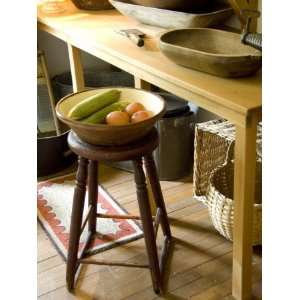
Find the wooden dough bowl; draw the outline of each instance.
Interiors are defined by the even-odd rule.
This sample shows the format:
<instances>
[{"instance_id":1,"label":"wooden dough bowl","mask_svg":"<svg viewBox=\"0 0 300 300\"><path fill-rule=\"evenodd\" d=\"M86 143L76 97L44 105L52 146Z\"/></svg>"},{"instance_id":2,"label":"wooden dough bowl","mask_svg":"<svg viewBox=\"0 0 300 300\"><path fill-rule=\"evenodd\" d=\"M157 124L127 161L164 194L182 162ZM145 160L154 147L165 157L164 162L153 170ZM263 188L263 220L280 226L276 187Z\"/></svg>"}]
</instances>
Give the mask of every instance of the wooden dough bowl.
<instances>
[{"instance_id":1,"label":"wooden dough bowl","mask_svg":"<svg viewBox=\"0 0 300 300\"><path fill-rule=\"evenodd\" d=\"M164 55L177 64L200 71L223 77L241 77L251 75L261 68L262 55L260 51L241 43L239 34L229 32L225 31L207 28L195 28L191 29L185 29L171 30L163 34L160 38L159 46Z\"/></svg>"},{"instance_id":2,"label":"wooden dough bowl","mask_svg":"<svg viewBox=\"0 0 300 300\"><path fill-rule=\"evenodd\" d=\"M56 106L56 112L59 119L66 124L85 142L96 145L123 145L134 141L146 135L152 128L157 120L161 118L165 112L165 103L162 97L154 93L138 89L119 87L105 87L107 88L102 88L84 91L69 95L61 99ZM79 121L73 120L67 117L68 113L73 106L88 97L97 93L103 93L112 89L117 89L121 91L120 101L138 102L144 105L145 108L153 113L152 117L141 122L127 125L115 126L104 124L85 124Z\"/></svg>"},{"instance_id":3,"label":"wooden dough bowl","mask_svg":"<svg viewBox=\"0 0 300 300\"><path fill-rule=\"evenodd\" d=\"M133 4L128 0L116 1L118 0L109 0L112 5L124 15L132 18L140 22L140 23L170 29L204 27L210 27L214 25L220 24L230 17L233 13L233 9L229 5L217 1L212 3L204 9L193 12L186 12L142 6Z\"/></svg>"},{"instance_id":4,"label":"wooden dough bowl","mask_svg":"<svg viewBox=\"0 0 300 300\"><path fill-rule=\"evenodd\" d=\"M188 9L196 6L198 7L207 4L208 0L158 0L131 0L132 3L144 6L159 8L166 9Z\"/></svg>"}]
</instances>

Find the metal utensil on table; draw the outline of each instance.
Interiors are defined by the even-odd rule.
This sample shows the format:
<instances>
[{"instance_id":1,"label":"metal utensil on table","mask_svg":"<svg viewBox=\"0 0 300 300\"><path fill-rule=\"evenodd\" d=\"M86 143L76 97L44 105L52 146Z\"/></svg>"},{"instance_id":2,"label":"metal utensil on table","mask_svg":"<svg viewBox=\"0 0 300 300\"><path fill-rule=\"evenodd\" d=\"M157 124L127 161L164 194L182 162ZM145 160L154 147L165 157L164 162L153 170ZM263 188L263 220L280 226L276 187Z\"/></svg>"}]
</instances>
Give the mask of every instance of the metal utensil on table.
<instances>
[{"instance_id":1,"label":"metal utensil on table","mask_svg":"<svg viewBox=\"0 0 300 300\"><path fill-rule=\"evenodd\" d=\"M262 34L258 33L251 33L249 32L250 24L252 19L260 17L260 12L256 10L243 9L241 12L242 16L246 17L246 24L244 27L242 31L241 39L242 43L246 44L255 48L259 50L262 50Z\"/></svg>"},{"instance_id":2,"label":"metal utensil on table","mask_svg":"<svg viewBox=\"0 0 300 300\"><path fill-rule=\"evenodd\" d=\"M139 47L143 47L144 45L144 40L145 34L139 30L137 29L123 29L125 30L120 30L119 33L126 36L127 37L136 45Z\"/></svg>"}]
</instances>

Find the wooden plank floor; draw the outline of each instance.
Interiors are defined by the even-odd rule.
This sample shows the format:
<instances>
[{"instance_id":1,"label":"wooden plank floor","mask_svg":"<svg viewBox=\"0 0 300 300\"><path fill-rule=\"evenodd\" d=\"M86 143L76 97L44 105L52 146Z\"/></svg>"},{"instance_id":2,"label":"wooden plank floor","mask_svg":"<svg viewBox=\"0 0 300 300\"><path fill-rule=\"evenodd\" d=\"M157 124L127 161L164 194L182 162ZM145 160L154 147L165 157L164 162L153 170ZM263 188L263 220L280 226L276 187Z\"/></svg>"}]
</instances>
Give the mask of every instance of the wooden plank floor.
<instances>
[{"instance_id":1,"label":"wooden plank floor","mask_svg":"<svg viewBox=\"0 0 300 300\"><path fill-rule=\"evenodd\" d=\"M38 248L38 295L40 300L91 299L95 300L106 299L112 300L125 299L147 300L154 299L167 299L178 300L182 299L207 300L231 299L231 272L232 244L219 235L214 229L210 220L207 210L203 205L192 198L192 182L172 182L162 181L161 184L170 219L172 231L175 241L168 270L167 293L163 296L157 296L152 290L149 270L129 268L86 265L82 267L74 294L67 292L65 281L66 265L39 224L37 228ZM102 183L115 198L131 213L138 213L135 191L132 174L105 166L100 166L99 176ZM141 263L146 261L143 238L139 240L96 255L95 258L109 259L113 258L129 262ZM261 299L261 249L254 249L253 264L253 289L254 299Z\"/></svg>"}]
</instances>

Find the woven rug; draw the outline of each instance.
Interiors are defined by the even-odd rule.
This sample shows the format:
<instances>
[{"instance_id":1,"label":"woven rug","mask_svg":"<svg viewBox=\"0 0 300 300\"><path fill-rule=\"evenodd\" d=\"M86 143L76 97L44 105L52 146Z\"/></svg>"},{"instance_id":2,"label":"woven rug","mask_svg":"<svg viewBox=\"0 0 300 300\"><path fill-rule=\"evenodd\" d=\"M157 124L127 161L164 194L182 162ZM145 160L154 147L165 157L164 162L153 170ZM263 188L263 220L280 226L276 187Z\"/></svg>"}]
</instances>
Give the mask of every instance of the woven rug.
<instances>
[{"instance_id":1,"label":"woven rug","mask_svg":"<svg viewBox=\"0 0 300 300\"><path fill-rule=\"evenodd\" d=\"M75 174L71 174L38 183L37 190L37 203L38 219L42 226L45 230L55 246L65 260L66 259L68 246L73 197L73 193L75 184ZM97 232L101 235L95 239L87 253L90 254L107 250L127 242L141 238L143 234L138 224L133 220L97 218ZM118 214L123 215L127 213L115 199L113 199L103 187L99 186L98 193L98 204L97 213ZM81 236L79 249L82 249L87 233L87 225ZM88 193L87 191L84 212L84 217L87 211L88 207L87 199Z\"/></svg>"}]
</instances>

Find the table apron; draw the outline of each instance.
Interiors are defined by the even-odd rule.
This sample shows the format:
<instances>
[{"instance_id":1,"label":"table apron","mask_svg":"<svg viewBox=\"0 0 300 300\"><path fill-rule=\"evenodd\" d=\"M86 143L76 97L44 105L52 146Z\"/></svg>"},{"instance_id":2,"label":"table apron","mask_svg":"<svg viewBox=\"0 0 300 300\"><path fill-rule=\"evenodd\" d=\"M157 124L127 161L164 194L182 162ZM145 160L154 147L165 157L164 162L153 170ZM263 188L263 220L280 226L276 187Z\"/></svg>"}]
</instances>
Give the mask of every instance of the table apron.
<instances>
[{"instance_id":1,"label":"table apron","mask_svg":"<svg viewBox=\"0 0 300 300\"><path fill-rule=\"evenodd\" d=\"M82 46L86 44L81 40L77 40L76 37L72 37L58 31L53 28L48 26L45 24L38 22L38 29L45 31L66 42L90 54L127 72L139 78L163 89L177 96L187 100L200 107L229 120L231 122L242 127L246 127L248 115L253 112L242 112L231 109L216 102L212 99L207 98L207 97L194 92L184 87L182 87L162 77L158 74L153 74L139 67L127 62L127 61L104 50L96 48L92 45Z\"/></svg>"}]
</instances>

